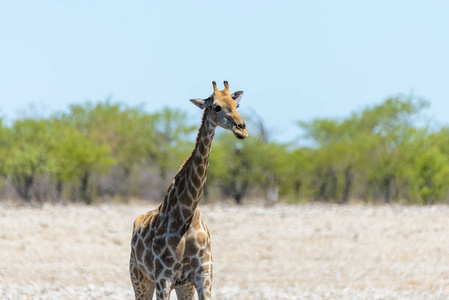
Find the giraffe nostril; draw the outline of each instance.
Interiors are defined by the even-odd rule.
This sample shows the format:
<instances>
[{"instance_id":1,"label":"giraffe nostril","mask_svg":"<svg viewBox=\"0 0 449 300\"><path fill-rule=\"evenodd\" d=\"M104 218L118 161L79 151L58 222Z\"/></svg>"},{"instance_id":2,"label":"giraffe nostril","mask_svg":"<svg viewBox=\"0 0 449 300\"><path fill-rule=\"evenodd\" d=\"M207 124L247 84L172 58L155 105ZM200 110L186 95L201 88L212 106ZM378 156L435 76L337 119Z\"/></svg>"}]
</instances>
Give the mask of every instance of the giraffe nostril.
<instances>
[{"instance_id":1,"label":"giraffe nostril","mask_svg":"<svg viewBox=\"0 0 449 300\"><path fill-rule=\"evenodd\" d=\"M240 124L237 124L236 127L241 130L245 129L246 128L246 124L244 123Z\"/></svg>"}]
</instances>

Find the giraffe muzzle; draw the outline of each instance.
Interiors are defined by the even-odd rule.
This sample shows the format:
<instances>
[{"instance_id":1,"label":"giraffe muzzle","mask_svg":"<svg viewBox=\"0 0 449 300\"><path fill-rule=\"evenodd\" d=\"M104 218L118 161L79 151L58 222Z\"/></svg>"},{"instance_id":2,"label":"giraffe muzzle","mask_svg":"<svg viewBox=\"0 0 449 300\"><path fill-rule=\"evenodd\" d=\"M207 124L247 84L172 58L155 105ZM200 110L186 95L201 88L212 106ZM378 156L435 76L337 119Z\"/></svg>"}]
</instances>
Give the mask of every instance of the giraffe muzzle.
<instances>
[{"instance_id":1,"label":"giraffe muzzle","mask_svg":"<svg viewBox=\"0 0 449 300\"><path fill-rule=\"evenodd\" d=\"M246 129L246 125L244 122L240 124L237 124L235 123L232 131L236 137L240 139L244 139L248 137L249 135Z\"/></svg>"}]
</instances>

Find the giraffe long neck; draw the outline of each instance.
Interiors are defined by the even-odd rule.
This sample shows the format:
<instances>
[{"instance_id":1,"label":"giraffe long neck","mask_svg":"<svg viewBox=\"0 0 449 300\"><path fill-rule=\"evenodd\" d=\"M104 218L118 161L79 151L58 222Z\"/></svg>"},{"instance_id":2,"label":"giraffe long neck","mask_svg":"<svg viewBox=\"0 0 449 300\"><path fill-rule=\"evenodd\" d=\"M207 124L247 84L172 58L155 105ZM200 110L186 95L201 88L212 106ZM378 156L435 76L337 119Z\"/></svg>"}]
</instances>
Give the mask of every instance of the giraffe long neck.
<instances>
[{"instance_id":1,"label":"giraffe long neck","mask_svg":"<svg viewBox=\"0 0 449 300\"><path fill-rule=\"evenodd\" d=\"M190 156L181 167L176 175L165 196L161 208L161 213L170 219L167 231L173 233L187 229L191 222L203 193L207 175L207 171L209 164L209 158L213 137L217 126L213 124L208 120L207 116L209 108L206 108L203 116L202 123L196 141L195 147Z\"/></svg>"}]
</instances>

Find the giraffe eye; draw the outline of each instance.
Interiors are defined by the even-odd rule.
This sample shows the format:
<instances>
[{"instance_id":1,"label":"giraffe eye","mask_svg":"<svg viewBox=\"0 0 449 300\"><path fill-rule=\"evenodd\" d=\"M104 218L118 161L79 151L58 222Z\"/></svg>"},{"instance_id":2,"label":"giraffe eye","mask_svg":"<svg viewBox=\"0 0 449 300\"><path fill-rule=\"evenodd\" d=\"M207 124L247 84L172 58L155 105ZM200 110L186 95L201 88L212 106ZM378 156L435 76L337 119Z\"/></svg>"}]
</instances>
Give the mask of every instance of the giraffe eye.
<instances>
[{"instance_id":1,"label":"giraffe eye","mask_svg":"<svg viewBox=\"0 0 449 300\"><path fill-rule=\"evenodd\" d=\"M217 105L215 107L214 105L214 110L215 112L219 112L223 109L219 106Z\"/></svg>"}]
</instances>

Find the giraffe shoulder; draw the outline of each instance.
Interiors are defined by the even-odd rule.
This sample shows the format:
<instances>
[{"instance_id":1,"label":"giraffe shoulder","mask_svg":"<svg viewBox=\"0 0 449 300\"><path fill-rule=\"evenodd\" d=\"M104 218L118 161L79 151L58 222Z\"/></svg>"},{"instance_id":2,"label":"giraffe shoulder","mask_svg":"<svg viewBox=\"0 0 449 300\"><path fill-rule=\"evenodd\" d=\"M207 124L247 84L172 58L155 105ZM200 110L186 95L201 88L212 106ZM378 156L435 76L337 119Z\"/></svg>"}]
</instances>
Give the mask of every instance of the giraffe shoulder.
<instances>
[{"instance_id":1,"label":"giraffe shoulder","mask_svg":"<svg viewBox=\"0 0 449 300\"><path fill-rule=\"evenodd\" d=\"M145 214L142 214L138 216L135 220L133 224L133 229L135 232L135 229L139 227L142 222L143 218L144 220Z\"/></svg>"},{"instance_id":2,"label":"giraffe shoulder","mask_svg":"<svg viewBox=\"0 0 449 300\"><path fill-rule=\"evenodd\" d=\"M135 232L138 228L147 227L153 220L157 213L156 209L142 214L137 217L134 222L133 227L133 231Z\"/></svg>"}]
</instances>

